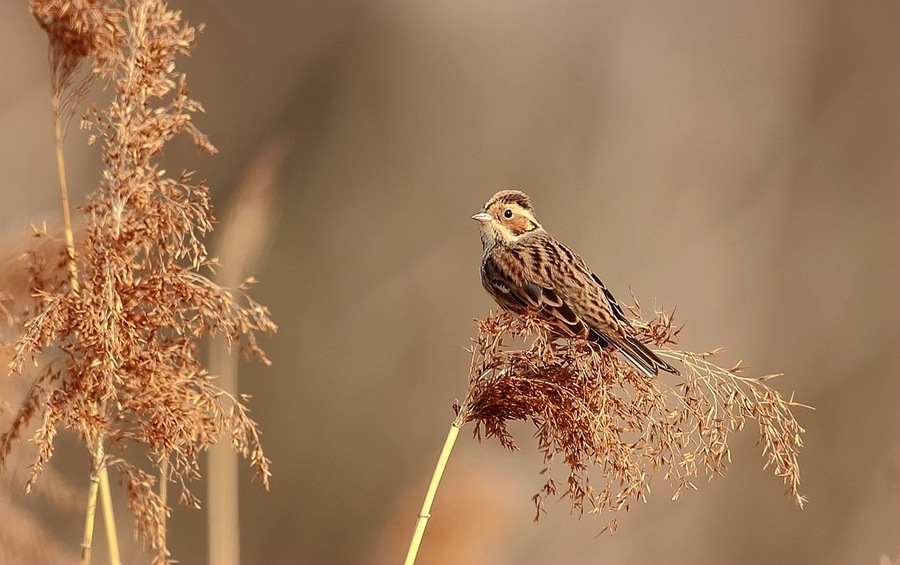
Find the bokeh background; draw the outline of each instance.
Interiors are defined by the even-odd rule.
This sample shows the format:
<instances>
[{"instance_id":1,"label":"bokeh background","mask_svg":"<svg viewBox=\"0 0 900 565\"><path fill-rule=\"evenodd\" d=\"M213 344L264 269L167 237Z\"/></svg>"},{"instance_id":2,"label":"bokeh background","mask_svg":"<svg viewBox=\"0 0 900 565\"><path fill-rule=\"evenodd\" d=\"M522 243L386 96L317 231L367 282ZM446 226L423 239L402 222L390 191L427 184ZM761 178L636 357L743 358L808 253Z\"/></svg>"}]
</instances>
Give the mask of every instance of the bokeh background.
<instances>
[{"instance_id":1,"label":"bokeh background","mask_svg":"<svg viewBox=\"0 0 900 565\"><path fill-rule=\"evenodd\" d=\"M190 22L208 24L191 57L180 60L194 94L208 110L196 120L221 151L216 157L199 155L185 141L170 145L165 158L208 179L223 219L246 170L273 142L281 149L268 244L257 256L255 297L270 307L281 331L264 342L274 366L241 365L241 390L249 393L274 470L272 492L262 492L247 473L241 490L242 554L245 563L397 563L403 558L428 479L466 381L473 321L493 307L477 279L480 244L471 216L496 189L514 187L530 193L545 227L578 251L622 299L630 286L646 306L676 307L687 323L681 345L695 351L727 346L726 363L743 359L755 373L785 372L776 388L817 409L797 413L808 432L801 462L807 509L795 509L763 462L753 429L735 435L730 472L673 504L665 484L657 482L650 500L622 516L615 536L594 537L606 520L571 516L566 501L548 503L549 513L534 525L531 496L543 482L528 425L514 428L523 451L509 454L494 442L477 444L464 429L436 500L419 563L875 563L900 551L900 410L898 390L898 3L894 1L736 2L285 1L185 0L173 2ZM60 221L48 97L46 39L21 2L0 2L0 243L8 255L37 223ZM205 512L178 508L171 521L170 548L183 564L206 561ZM75 127L66 142L70 177L78 198L97 183L98 153ZM63 445L55 462L78 482L86 475L87 457ZM60 543L78 549L80 516L56 525ZM131 546L123 554L129 564L148 560ZM122 510L119 529L130 532L129 516Z\"/></svg>"}]
</instances>

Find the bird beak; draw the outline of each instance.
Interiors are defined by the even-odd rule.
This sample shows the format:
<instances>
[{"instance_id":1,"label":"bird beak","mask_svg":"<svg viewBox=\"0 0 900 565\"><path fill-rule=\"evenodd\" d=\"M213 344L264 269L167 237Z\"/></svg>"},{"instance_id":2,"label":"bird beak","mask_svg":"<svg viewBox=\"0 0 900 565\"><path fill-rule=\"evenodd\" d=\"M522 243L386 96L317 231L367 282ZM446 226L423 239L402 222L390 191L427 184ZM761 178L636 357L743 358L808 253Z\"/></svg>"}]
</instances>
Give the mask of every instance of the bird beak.
<instances>
[{"instance_id":1,"label":"bird beak","mask_svg":"<svg viewBox=\"0 0 900 565\"><path fill-rule=\"evenodd\" d=\"M473 215L472 219L481 223L487 223L492 221L493 217L485 211L480 211Z\"/></svg>"}]
</instances>

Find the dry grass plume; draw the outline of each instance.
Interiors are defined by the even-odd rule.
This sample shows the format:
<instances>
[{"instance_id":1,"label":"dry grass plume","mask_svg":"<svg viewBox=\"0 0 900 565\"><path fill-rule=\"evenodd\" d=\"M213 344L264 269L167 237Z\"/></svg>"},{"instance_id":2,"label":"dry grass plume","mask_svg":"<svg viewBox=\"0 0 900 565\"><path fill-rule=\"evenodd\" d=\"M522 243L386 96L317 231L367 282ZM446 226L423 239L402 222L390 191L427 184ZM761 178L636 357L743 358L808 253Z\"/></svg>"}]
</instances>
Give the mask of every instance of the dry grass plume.
<instances>
[{"instance_id":1,"label":"dry grass plume","mask_svg":"<svg viewBox=\"0 0 900 565\"><path fill-rule=\"evenodd\" d=\"M681 363L681 375L648 379L616 354L595 347L583 339L555 339L549 326L539 318L501 313L480 321L473 347L467 397L456 409L458 426L472 421L476 438L497 438L507 449L518 449L507 425L510 420L530 421L546 466L541 472L547 479L534 499L538 520L546 497L564 493L577 513L627 510L633 501L645 501L652 479L658 475L675 486L675 500L686 489L696 489L695 478L722 475L730 461L729 436L755 419L766 463L787 484L787 493L801 508L799 455L803 430L791 411L800 405L769 387L766 381L778 375L743 377L740 366L725 369L712 363L716 351L698 354L673 349L678 333L671 315L661 313L647 322L635 306L633 323L663 358ZM561 460L567 470L563 479L556 478L554 465ZM614 518L603 529L617 527Z\"/></svg>"},{"instance_id":2,"label":"dry grass plume","mask_svg":"<svg viewBox=\"0 0 900 565\"><path fill-rule=\"evenodd\" d=\"M96 477L99 469L115 469L126 490L138 537L155 551L157 561L168 561L165 538L166 490L159 477L176 485L182 504L200 505L187 485L200 476L199 455L224 436L234 449L251 460L263 485L268 486L269 466L244 397L226 394L196 357L201 338L215 334L248 355L269 363L257 342L256 333L275 331L267 309L249 298L246 287L224 288L208 278L216 264L202 243L214 227L208 187L187 172L172 177L156 162L166 142L186 133L202 151L216 152L191 119L203 107L190 97L186 77L175 69L176 57L188 54L198 32L160 0L80 1L33 0L30 9L49 37L53 113L59 149L66 125L92 82L101 81L111 96L107 105L85 110L82 127L93 130L89 140L101 145L102 165L97 185L81 208L85 240L77 252L72 244L57 259L31 254L29 272L33 303L7 305L0 312L20 328L13 346L11 368L15 374L32 364L37 367L27 395L13 414L8 428L0 437L0 468L33 422L38 424L32 439L38 448L25 487L30 491L53 456L54 440L60 428L74 431L86 447ZM61 173L64 214L70 232L67 190ZM58 164L63 172L62 150L58 150Z\"/></svg>"},{"instance_id":3,"label":"dry grass plume","mask_svg":"<svg viewBox=\"0 0 900 565\"><path fill-rule=\"evenodd\" d=\"M729 435L743 428L749 420L756 420L766 463L787 484L787 493L801 508L806 500L799 493L800 471L798 461L803 431L791 410L802 405L785 399L766 382L779 375L743 377L740 365L725 370L711 360L719 350L696 354L675 349L681 329L674 324L674 313L658 312L653 319L644 320L637 300L630 309L631 322L645 342L656 348L657 354L682 366L681 374L649 379L616 354L579 338L558 338L550 324L534 316L499 313L478 322L465 400L453 406L456 414L438 460L413 533L405 563L414 565L438 487L460 429L471 422L475 438L496 438L506 449L518 449L507 423L514 420L531 421L544 464L545 483L533 497L536 521L541 517L547 496L568 496L576 514L627 511L633 501L646 501L652 479L659 474L675 487L674 500L686 489L697 489L695 481L700 475L709 479L724 472L730 460ZM554 466L561 458L566 478L558 479ZM614 531L618 522L612 517L600 531Z\"/></svg>"}]
</instances>

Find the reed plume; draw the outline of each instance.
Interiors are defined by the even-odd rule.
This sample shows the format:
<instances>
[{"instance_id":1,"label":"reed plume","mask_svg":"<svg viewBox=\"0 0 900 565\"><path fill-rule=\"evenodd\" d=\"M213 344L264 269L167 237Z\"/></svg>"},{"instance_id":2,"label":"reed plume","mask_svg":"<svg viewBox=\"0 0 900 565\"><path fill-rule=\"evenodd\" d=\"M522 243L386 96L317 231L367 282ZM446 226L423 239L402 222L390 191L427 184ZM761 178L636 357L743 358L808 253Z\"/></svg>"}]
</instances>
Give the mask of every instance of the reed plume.
<instances>
[{"instance_id":1,"label":"reed plume","mask_svg":"<svg viewBox=\"0 0 900 565\"><path fill-rule=\"evenodd\" d=\"M673 500L687 490L697 489L697 477L711 479L725 471L730 460L730 434L742 429L751 420L756 420L765 463L787 486L786 494L801 508L806 500L799 492L800 472L798 461L804 431L791 411L804 405L783 397L767 383L778 375L744 377L740 364L727 369L713 363L719 350L696 354L675 349L680 329L674 322L674 314L659 312L650 321L643 318L636 300L631 308L632 324L663 359L681 364L681 376L664 375L650 380L613 352L598 348L583 339L558 338L548 323L534 316L499 313L478 321L465 399L454 406L456 414L420 514L406 562L411 565L415 559L441 475L460 428L471 422L476 439L496 438L506 449L518 449L507 423L513 420L531 421L544 464L544 483L533 497L536 521L545 510L543 502L549 496L567 496L576 514L627 511L634 501L646 501L652 479L659 475L674 486ZM617 523L614 517L605 523L600 532L615 530ZM559 461L565 467L563 477L556 476Z\"/></svg>"},{"instance_id":2,"label":"reed plume","mask_svg":"<svg viewBox=\"0 0 900 565\"><path fill-rule=\"evenodd\" d=\"M757 421L766 462L786 482L788 495L802 508L805 499L799 494L800 470L797 458L802 445L802 429L790 410L800 405L771 389L765 382L779 375L744 377L740 365L724 370L710 360L721 350L697 354L666 347L678 342L672 316L662 313L649 322L637 317L635 324L658 348L658 355L681 363L681 377L648 379L614 353L593 347L584 340L555 339L549 326L539 318L502 313L482 320L475 340L467 397L456 409L459 423L473 422L476 438L494 438L511 451L518 448L507 426L510 420L531 420L546 467L540 472L548 478L534 498L538 520L546 496L565 493L578 513L627 510L632 501L645 501L651 479L659 473L675 487L674 500L686 489L696 489L695 478L722 475L730 461L729 436L751 420ZM553 478L553 464L560 458L568 471L564 481ZM511 342L531 340L531 344L522 348L511 347ZM591 478L592 471L601 478L596 487ZM614 519L606 527L615 528Z\"/></svg>"},{"instance_id":3,"label":"reed plume","mask_svg":"<svg viewBox=\"0 0 900 565\"><path fill-rule=\"evenodd\" d=\"M187 485L200 476L199 454L225 436L234 450L249 458L264 487L268 487L269 463L260 444L258 428L249 415L245 397L225 393L197 358L200 339L215 334L247 355L269 363L255 336L276 330L267 309L249 297L246 284L226 289L207 278L216 265L202 242L214 227L208 187L187 171L172 177L157 162L166 142L185 133L199 149L212 153L216 150L191 119L204 108L190 96L185 75L176 71L175 57L189 54L199 28L189 26L161 0L32 0L30 9L49 37L54 121L57 133L58 163L62 172L61 140L72 113L93 80L101 80L112 94L106 107L91 106L84 114L82 126L93 131L88 141L101 144L103 166L97 184L82 207L85 240L76 252L71 232L65 175L60 172L67 237L66 252L56 261L32 255L29 271L34 305L23 319L10 364L13 373L21 373L25 364L34 363L38 369L28 392L0 440L0 468L31 422L39 423L33 438L38 450L25 488L31 491L53 454L54 439L61 427L74 431L87 448L92 468L92 487L106 467L117 471L126 491L139 539L154 550L157 563L170 560L165 540L166 494L168 480L177 486L181 503L196 507L200 504ZM92 520L90 500L85 540L88 561ZM76 79L85 62L91 65L86 76Z\"/></svg>"}]
</instances>

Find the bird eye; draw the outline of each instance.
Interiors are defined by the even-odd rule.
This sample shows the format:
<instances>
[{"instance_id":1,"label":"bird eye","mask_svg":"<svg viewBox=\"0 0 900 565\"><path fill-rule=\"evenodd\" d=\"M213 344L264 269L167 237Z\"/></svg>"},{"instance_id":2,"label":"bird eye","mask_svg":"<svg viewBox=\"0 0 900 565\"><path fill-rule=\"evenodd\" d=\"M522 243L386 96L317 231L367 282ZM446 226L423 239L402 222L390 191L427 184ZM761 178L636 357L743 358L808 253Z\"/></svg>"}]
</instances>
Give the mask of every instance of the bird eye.
<instances>
[{"instance_id":1,"label":"bird eye","mask_svg":"<svg viewBox=\"0 0 900 565\"><path fill-rule=\"evenodd\" d=\"M509 208L504 211L504 214L503 214L506 219L510 219L513 217L513 213L511 209L510 210Z\"/></svg>"}]
</instances>

